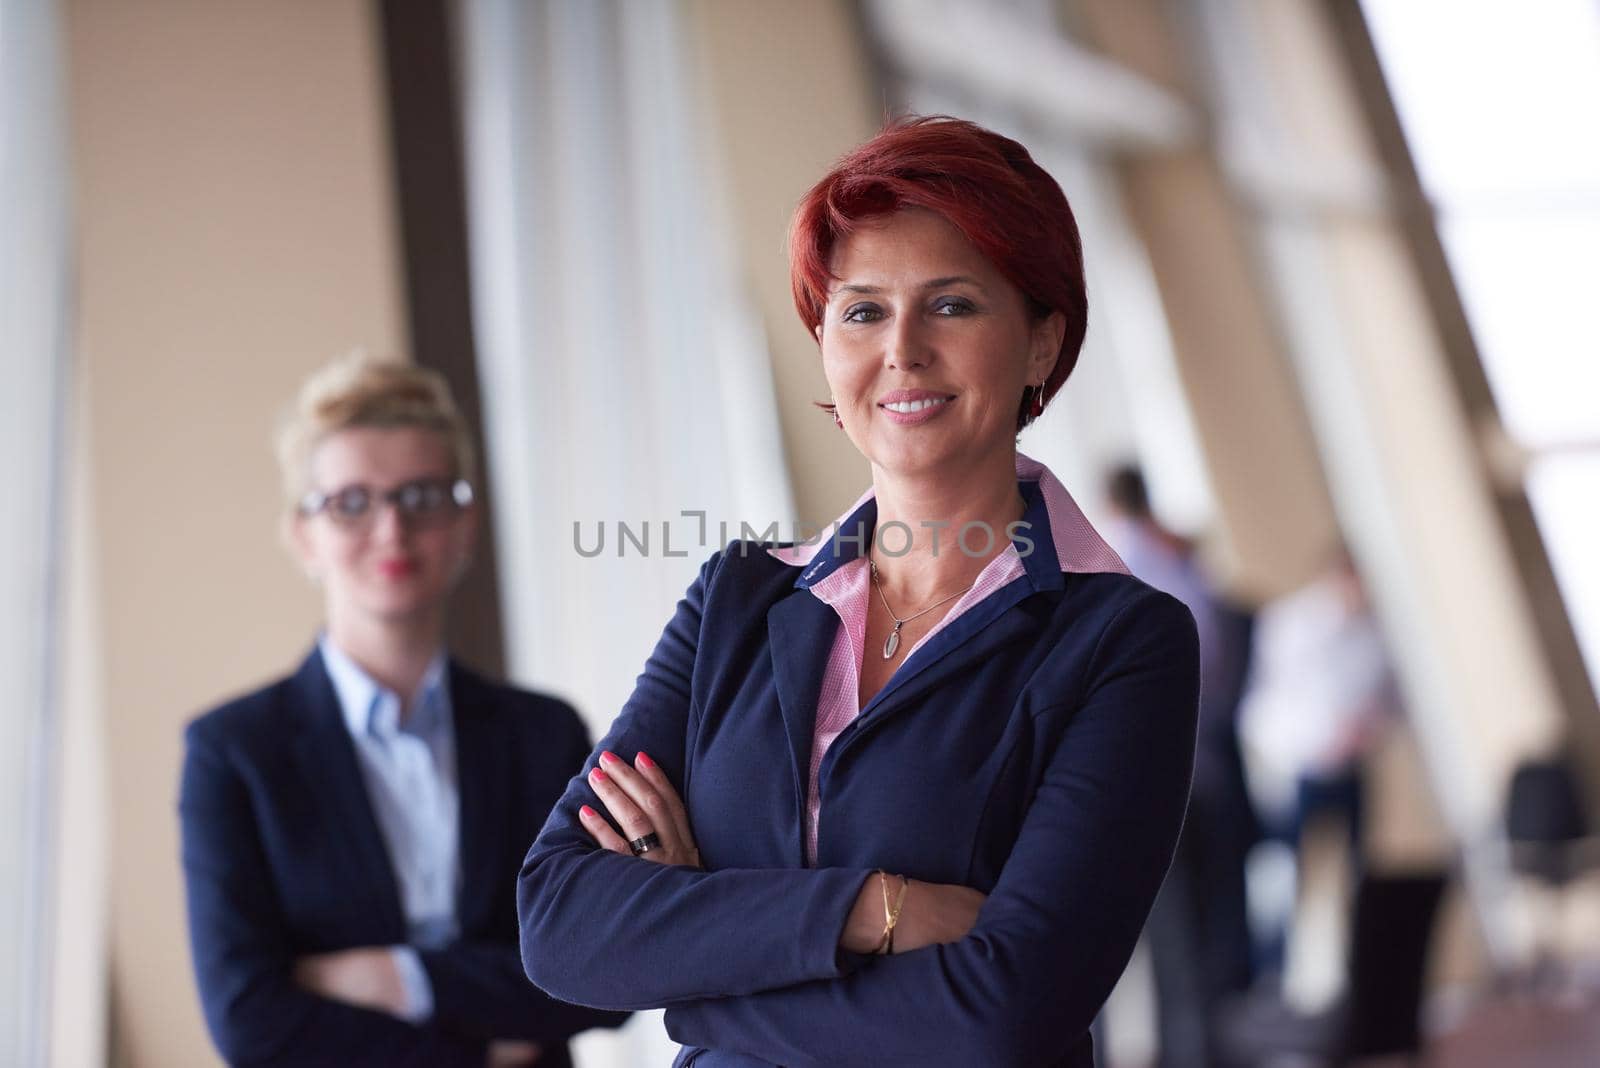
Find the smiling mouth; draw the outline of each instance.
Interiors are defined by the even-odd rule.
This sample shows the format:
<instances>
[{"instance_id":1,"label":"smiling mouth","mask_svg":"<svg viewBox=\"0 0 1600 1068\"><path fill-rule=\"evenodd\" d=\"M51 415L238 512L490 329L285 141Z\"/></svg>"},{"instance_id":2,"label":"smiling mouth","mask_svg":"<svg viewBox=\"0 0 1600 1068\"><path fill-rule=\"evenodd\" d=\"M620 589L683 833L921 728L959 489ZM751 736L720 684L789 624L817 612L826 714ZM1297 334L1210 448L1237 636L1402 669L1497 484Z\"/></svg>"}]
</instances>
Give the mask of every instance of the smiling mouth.
<instances>
[{"instance_id":1,"label":"smiling mouth","mask_svg":"<svg viewBox=\"0 0 1600 1068\"><path fill-rule=\"evenodd\" d=\"M902 414L911 414L947 404L955 398L945 397L907 401L890 402L879 405L884 409Z\"/></svg>"}]
</instances>

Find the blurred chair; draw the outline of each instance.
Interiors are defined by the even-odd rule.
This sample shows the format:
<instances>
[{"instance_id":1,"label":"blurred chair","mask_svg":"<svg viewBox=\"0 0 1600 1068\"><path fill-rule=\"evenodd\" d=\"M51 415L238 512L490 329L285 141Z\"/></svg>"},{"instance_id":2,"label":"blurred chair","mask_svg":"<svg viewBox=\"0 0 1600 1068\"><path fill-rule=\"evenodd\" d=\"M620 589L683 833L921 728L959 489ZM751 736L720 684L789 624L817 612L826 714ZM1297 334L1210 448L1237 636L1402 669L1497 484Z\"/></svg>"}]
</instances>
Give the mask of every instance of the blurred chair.
<instances>
[{"instance_id":1,"label":"blurred chair","mask_svg":"<svg viewBox=\"0 0 1600 1068\"><path fill-rule=\"evenodd\" d=\"M1561 759L1523 762L1515 771L1510 782L1506 806L1505 827L1510 847L1510 861L1513 872L1559 888L1600 861L1600 857L1571 767Z\"/></svg>"},{"instance_id":2,"label":"blurred chair","mask_svg":"<svg viewBox=\"0 0 1600 1068\"><path fill-rule=\"evenodd\" d=\"M1561 949L1560 925L1565 915L1565 899L1587 874L1600 868L1600 842L1584 805L1577 777L1570 764L1560 757L1523 762L1513 773L1507 795L1504 820L1509 870L1518 879L1531 945L1513 984L1527 994L1564 986L1566 978Z\"/></svg>"}]
</instances>

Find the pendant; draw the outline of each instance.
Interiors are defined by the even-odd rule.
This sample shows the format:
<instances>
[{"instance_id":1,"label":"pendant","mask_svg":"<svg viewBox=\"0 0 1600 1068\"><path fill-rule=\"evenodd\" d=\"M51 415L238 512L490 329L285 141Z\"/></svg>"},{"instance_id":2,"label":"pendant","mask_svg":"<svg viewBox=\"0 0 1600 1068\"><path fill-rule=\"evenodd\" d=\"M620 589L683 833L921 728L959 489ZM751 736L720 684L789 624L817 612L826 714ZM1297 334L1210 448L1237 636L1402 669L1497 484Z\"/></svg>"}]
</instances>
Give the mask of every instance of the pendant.
<instances>
[{"instance_id":1,"label":"pendant","mask_svg":"<svg viewBox=\"0 0 1600 1068\"><path fill-rule=\"evenodd\" d=\"M900 623L896 623L891 633L887 638L884 644L883 651L883 658L886 660L891 659L895 654L898 648L899 642Z\"/></svg>"}]
</instances>

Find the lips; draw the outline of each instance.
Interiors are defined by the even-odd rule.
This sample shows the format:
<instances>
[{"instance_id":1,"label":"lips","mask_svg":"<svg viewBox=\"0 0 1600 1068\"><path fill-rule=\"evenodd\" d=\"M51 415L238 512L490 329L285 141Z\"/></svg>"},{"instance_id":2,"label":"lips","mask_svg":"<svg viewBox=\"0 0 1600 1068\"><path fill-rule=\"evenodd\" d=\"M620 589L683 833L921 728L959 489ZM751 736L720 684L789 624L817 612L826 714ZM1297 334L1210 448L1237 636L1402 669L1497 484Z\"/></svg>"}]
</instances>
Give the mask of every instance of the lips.
<instances>
[{"instance_id":1,"label":"lips","mask_svg":"<svg viewBox=\"0 0 1600 1068\"><path fill-rule=\"evenodd\" d=\"M897 390L885 394L878 399L877 406L891 422L903 426L915 426L940 416L957 400L954 395L926 390Z\"/></svg>"},{"instance_id":2,"label":"lips","mask_svg":"<svg viewBox=\"0 0 1600 1068\"><path fill-rule=\"evenodd\" d=\"M391 559L382 561L378 565L378 570L381 575L390 579L408 577L418 570L416 562L406 559Z\"/></svg>"},{"instance_id":3,"label":"lips","mask_svg":"<svg viewBox=\"0 0 1600 1068\"><path fill-rule=\"evenodd\" d=\"M902 414L911 414L944 405L949 403L953 398L930 398L918 400L889 402L881 405L885 409Z\"/></svg>"},{"instance_id":4,"label":"lips","mask_svg":"<svg viewBox=\"0 0 1600 1068\"><path fill-rule=\"evenodd\" d=\"M878 398L877 403L880 408L902 415L909 415L931 410L946 405L955 399L954 395L935 391L916 389L902 389L888 392Z\"/></svg>"}]
</instances>

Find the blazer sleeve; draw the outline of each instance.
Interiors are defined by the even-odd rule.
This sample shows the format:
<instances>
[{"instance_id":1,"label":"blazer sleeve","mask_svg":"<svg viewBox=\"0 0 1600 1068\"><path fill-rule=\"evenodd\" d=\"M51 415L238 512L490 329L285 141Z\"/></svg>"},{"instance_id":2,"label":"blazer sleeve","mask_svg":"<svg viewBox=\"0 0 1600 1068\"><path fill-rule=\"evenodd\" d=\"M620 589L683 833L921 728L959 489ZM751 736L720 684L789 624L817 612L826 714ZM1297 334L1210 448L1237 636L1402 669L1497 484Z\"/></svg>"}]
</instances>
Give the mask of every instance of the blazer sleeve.
<instances>
[{"instance_id":1,"label":"blazer sleeve","mask_svg":"<svg viewBox=\"0 0 1600 1068\"><path fill-rule=\"evenodd\" d=\"M190 938L201 1002L208 1027L221 1055L233 1065L327 1065L363 1062L402 1065L454 1065L482 1067L486 1044L450 1035L434 1027L416 1027L384 1014L316 996L297 986L291 977L294 960L247 793L224 748L196 723L187 730L179 807Z\"/></svg>"},{"instance_id":2,"label":"blazer sleeve","mask_svg":"<svg viewBox=\"0 0 1600 1068\"><path fill-rule=\"evenodd\" d=\"M1069 715L1011 854L971 933L962 941L870 961L851 976L734 998L710 999L669 1007L665 1021L670 1036L687 1044L747 1053L792 1067L843 1063L1032 1065L1056 1063L1080 1040L1127 964L1173 855L1184 815L1192 770L1198 699L1198 653L1194 622L1182 603L1153 591L1120 611L1098 641L1089 691L1075 710L1061 705L1040 715Z\"/></svg>"},{"instance_id":3,"label":"blazer sleeve","mask_svg":"<svg viewBox=\"0 0 1600 1068\"><path fill-rule=\"evenodd\" d=\"M528 854L519 876L517 893L523 966L529 978L556 998L611 1010L653 1008L688 999L742 994L842 975L854 955L839 953L836 943L855 898L870 872L865 869L727 869L710 872L644 862L599 849L577 821L578 806L599 803L584 778L602 750L629 757L645 749L681 791L691 710L691 685L706 597L723 554L710 558L676 609L613 727L566 790Z\"/></svg>"},{"instance_id":4,"label":"blazer sleeve","mask_svg":"<svg viewBox=\"0 0 1600 1068\"><path fill-rule=\"evenodd\" d=\"M530 982L524 972L514 936L505 941L461 940L436 950L418 951L434 991L434 1020L446 1028L486 1039L505 1038L532 1040L548 1047L590 1027L620 1027L628 1015L576 1006L552 998ZM566 724L564 758L559 765L563 773L581 767L591 749L588 734L576 712L563 703L558 707Z\"/></svg>"},{"instance_id":5,"label":"blazer sleeve","mask_svg":"<svg viewBox=\"0 0 1600 1068\"><path fill-rule=\"evenodd\" d=\"M546 1046L562 1042L591 1027L620 1027L628 1015L573 1005L552 998L531 983L523 972L517 947L482 941L459 941L437 950L420 950L419 955L432 983L435 1001L434 1022L446 1029L484 1039L526 1039Z\"/></svg>"}]
</instances>

